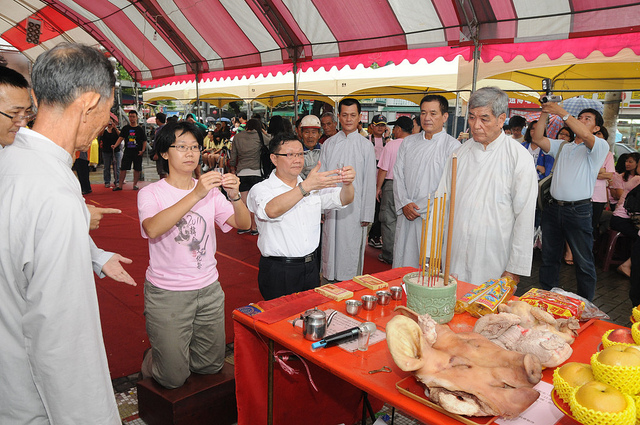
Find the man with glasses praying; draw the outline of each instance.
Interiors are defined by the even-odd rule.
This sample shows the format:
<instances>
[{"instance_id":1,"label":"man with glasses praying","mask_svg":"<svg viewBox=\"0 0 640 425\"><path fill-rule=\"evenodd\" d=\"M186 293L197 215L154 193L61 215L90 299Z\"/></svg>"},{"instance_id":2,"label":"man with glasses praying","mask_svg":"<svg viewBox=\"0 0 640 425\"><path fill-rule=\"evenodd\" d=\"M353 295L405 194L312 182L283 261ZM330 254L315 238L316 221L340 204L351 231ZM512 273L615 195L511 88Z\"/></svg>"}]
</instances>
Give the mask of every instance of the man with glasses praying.
<instances>
[{"instance_id":1,"label":"man with glasses praying","mask_svg":"<svg viewBox=\"0 0 640 425\"><path fill-rule=\"evenodd\" d=\"M272 161L276 168L269 178L257 184L250 190L247 201L249 210L254 213L259 233L258 246L262 256L259 265L258 283L261 294L267 300L317 287L320 282L318 263L315 252L320 240L321 213L325 210L343 208L353 201L355 172L352 166L321 172L319 163L311 170L304 181L300 176L304 163L304 152L302 144L293 133L280 133L272 139L269 146ZM342 183L342 187L335 187Z\"/></svg>"},{"instance_id":2,"label":"man with glasses praying","mask_svg":"<svg viewBox=\"0 0 640 425\"><path fill-rule=\"evenodd\" d=\"M29 93L29 84L23 75L16 71L4 66L0 66L0 149L12 144L19 129L26 126L29 121L33 119L31 99Z\"/></svg>"}]
</instances>

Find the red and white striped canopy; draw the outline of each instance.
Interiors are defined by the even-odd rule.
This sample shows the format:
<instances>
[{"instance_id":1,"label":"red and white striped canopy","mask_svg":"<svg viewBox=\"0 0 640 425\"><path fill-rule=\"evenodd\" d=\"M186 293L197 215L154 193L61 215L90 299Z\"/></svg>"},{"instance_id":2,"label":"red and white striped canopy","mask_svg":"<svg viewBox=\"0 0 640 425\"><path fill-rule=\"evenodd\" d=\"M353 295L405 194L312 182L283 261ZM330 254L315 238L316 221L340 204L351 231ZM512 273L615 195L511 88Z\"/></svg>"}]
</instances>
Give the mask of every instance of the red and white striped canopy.
<instances>
[{"instance_id":1,"label":"red and white striped canopy","mask_svg":"<svg viewBox=\"0 0 640 425\"><path fill-rule=\"evenodd\" d=\"M458 54L471 59L475 38L483 47L482 54L485 61L498 54L507 61L519 54L537 56L550 50L571 51L576 57L585 56L595 48L607 48L609 42L615 44L617 34L639 34L640 3L626 0L280 0L0 0L3 10L0 22L0 37L32 59L63 40L103 45L137 81L152 84L175 81L175 77L219 71L233 71L234 75L247 75L266 65L288 65L293 61L315 67L339 64L352 66L363 63L426 59L430 62L438 57L452 58ZM27 42L25 29L29 18L44 21L39 45ZM585 37L597 41L590 44L580 41ZM640 49L636 43L629 48Z\"/></svg>"}]
</instances>

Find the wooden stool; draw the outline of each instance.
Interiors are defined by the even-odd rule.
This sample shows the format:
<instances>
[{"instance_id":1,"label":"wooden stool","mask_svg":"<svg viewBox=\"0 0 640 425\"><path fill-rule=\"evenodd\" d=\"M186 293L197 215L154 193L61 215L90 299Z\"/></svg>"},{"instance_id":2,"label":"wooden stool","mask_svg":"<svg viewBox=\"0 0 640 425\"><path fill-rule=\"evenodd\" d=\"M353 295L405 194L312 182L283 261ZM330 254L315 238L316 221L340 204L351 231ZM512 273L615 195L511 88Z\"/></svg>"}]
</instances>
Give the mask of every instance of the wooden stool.
<instances>
[{"instance_id":1,"label":"wooden stool","mask_svg":"<svg viewBox=\"0 0 640 425\"><path fill-rule=\"evenodd\" d=\"M609 229L607 235L604 248L603 269L605 272L609 270L610 265L618 265L622 264L625 260L614 259L614 254L615 254L618 241L622 238L624 239L624 235L620 232L613 230Z\"/></svg>"},{"instance_id":2,"label":"wooden stool","mask_svg":"<svg viewBox=\"0 0 640 425\"><path fill-rule=\"evenodd\" d=\"M187 425L212 424L231 425L237 421L237 408L235 394L234 366L225 363L220 373L213 375L203 375L192 373L183 386L175 389L167 389L161 386L152 378L143 379L137 383L137 388L139 415L148 425Z\"/></svg>"}]
</instances>

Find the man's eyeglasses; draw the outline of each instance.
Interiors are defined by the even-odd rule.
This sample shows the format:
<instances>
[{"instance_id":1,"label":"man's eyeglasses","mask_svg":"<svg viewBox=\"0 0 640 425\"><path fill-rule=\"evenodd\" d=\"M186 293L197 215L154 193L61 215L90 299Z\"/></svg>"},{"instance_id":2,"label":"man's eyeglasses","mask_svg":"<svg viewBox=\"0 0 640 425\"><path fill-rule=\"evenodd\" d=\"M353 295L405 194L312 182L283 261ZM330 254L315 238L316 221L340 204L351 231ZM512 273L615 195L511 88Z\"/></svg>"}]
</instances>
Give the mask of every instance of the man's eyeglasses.
<instances>
[{"instance_id":1,"label":"man's eyeglasses","mask_svg":"<svg viewBox=\"0 0 640 425\"><path fill-rule=\"evenodd\" d=\"M181 152L183 153L189 151L201 151L202 147L199 145L194 145L190 146L184 145L171 145L168 147L173 148L175 148L177 152Z\"/></svg>"},{"instance_id":2,"label":"man's eyeglasses","mask_svg":"<svg viewBox=\"0 0 640 425\"><path fill-rule=\"evenodd\" d=\"M19 122L24 121L28 122L35 118L36 114L22 115L16 115L12 116L8 114L1 111L0 110L0 114L8 118L14 122Z\"/></svg>"},{"instance_id":3,"label":"man's eyeglasses","mask_svg":"<svg viewBox=\"0 0 640 425\"><path fill-rule=\"evenodd\" d=\"M297 158L301 158L304 156L304 152L298 152L294 153L285 153L287 154L279 153L273 153L275 154L273 155L286 157L290 159Z\"/></svg>"}]
</instances>

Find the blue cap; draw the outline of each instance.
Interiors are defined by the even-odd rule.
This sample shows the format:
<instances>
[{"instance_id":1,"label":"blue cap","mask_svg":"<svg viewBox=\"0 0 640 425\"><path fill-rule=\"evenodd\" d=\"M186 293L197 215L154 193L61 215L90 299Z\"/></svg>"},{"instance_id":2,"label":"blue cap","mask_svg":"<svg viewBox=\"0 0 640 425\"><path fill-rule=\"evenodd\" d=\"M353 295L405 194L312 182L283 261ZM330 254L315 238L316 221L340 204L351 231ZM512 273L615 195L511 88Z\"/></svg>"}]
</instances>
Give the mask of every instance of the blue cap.
<instances>
[{"instance_id":1,"label":"blue cap","mask_svg":"<svg viewBox=\"0 0 640 425\"><path fill-rule=\"evenodd\" d=\"M326 346L326 342L322 340L314 343L313 343L311 347L314 349L318 348L322 348L322 347Z\"/></svg>"}]
</instances>

